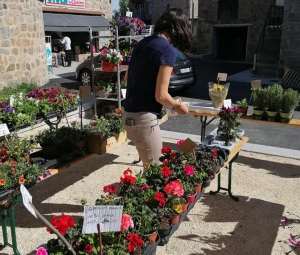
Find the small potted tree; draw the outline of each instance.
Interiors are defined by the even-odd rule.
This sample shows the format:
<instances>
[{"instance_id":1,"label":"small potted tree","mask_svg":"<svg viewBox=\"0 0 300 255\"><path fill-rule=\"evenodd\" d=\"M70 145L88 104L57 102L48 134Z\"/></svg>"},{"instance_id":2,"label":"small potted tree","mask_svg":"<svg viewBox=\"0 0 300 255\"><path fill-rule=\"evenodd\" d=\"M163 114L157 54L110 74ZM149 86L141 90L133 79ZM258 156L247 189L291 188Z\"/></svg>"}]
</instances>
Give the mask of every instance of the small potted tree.
<instances>
[{"instance_id":1,"label":"small potted tree","mask_svg":"<svg viewBox=\"0 0 300 255\"><path fill-rule=\"evenodd\" d=\"M267 110L266 112L268 117L268 121L275 121L276 118L281 107L282 96L283 94L283 90L282 86L278 84L274 84L267 87L266 91L267 97Z\"/></svg>"},{"instance_id":2,"label":"small potted tree","mask_svg":"<svg viewBox=\"0 0 300 255\"><path fill-rule=\"evenodd\" d=\"M290 88L286 90L285 90L283 94L281 104L280 121L286 123L287 123L292 119L293 111L299 104L300 102L300 94L296 91Z\"/></svg>"},{"instance_id":3,"label":"small potted tree","mask_svg":"<svg viewBox=\"0 0 300 255\"><path fill-rule=\"evenodd\" d=\"M253 112L254 118L260 120L262 119L265 112L265 110L267 107L267 96L266 89L264 88L257 88L253 90L253 101L254 107Z\"/></svg>"},{"instance_id":4,"label":"small potted tree","mask_svg":"<svg viewBox=\"0 0 300 255\"><path fill-rule=\"evenodd\" d=\"M240 109L240 111L242 114L242 116L247 116L248 107L248 103L246 98L245 98L241 100L236 102L236 103Z\"/></svg>"}]
</instances>

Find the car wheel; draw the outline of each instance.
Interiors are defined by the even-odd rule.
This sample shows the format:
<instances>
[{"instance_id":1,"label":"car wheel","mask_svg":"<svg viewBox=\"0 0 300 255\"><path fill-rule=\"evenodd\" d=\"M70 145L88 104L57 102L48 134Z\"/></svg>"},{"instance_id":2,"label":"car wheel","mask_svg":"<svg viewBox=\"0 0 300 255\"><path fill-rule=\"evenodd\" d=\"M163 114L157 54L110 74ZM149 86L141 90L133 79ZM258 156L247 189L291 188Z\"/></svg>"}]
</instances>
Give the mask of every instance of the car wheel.
<instances>
[{"instance_id":1,"label":"car wheel","mask_svg":"<svg viewBox=\"0 0 300 255\"><path fill-rule=\"evenodd\" d=\"M86 69L83 69L80 74L80 80L82 84L82 85L86 86L90 86L91 84L91 74L90 70Z\"/></svg>"}]
</instances>

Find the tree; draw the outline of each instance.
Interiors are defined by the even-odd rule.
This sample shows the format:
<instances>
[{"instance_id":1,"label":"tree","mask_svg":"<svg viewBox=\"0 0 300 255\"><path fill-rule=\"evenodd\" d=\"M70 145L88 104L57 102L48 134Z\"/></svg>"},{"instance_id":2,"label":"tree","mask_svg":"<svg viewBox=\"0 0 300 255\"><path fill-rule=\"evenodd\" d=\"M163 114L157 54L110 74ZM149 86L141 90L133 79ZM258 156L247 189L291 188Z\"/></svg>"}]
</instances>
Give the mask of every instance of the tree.
<instances>
[{"instance_id":1,"label":"tree","mask_svg":"<svg viewBox=\"0 0 300 255\"><path fill-rule=\"evenodd\" d=\"M119 11L121 15L121 16L125 16L126 14L127 8L129 4L129 0L119 0L119 5L120 9Z\"/></svg>"}]
</instances>

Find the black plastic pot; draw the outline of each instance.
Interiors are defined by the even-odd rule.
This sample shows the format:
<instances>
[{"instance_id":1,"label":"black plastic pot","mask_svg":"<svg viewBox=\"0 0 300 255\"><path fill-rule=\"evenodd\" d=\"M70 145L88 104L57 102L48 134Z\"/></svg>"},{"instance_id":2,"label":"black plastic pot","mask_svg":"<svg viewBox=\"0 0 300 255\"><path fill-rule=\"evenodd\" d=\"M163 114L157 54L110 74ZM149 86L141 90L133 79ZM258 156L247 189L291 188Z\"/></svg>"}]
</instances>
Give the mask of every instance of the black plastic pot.
<instances>
[{"instance_id":1,"label":"black plastic pot","mask_svg":"<svg viewBox=\"0 0 300 255\"><path fill-rule=\"evenodd\" d=\"M211 179L208 177L207 177L203 179L203 182L202 187L205 188L210 186Z\"/></svg>"},{"instance_id":2,"label":"black plastic pot","mask_svg":"<svg viewBox=\"0 0 300 255\"><path fill-rule=\"evenodd\" d=\"M163 238L169 235L171 231L171 227L168 227L170 228L158 230L158 233L161 238Z\"/></svg>"}]
</instances>

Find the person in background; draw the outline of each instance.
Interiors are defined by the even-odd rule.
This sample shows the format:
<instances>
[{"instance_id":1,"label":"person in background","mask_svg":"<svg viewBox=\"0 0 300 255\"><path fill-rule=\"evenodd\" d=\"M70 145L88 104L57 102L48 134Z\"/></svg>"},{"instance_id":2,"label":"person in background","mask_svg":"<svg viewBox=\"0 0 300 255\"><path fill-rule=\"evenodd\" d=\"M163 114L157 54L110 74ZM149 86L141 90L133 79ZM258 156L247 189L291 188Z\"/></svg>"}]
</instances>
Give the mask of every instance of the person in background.
<instances>
[{"instance_id":1,"label":"person in background","mask_svg":"<svg viewBox=\"0 0 300 255\"><path fill-rule=\"evenodd\" d=\"M69 64L66 66L70 67L71 65L71 40L65 33L61 34L63 35L63 38L61 42L63 45L64 43L66 56L66 62Z\"/></svg>"},{"instance_id":2,"label":"person in background","mask_svg":"<svg viewBox=\"0 0 300 255\"><path fill-rule=\"evenodd\" d=\"M123 117L123 121L127 136L134 144L144 165L152 163L160 163L159 159L161 155L162 143L158 121L163 106L172 107L177 114L184 114L188 113L188 107L183 103L172 98L168 91L171 73L176 60L176 51L175 47L184 52L191 50L193 37L188 20L182 9L172 8L166 10L163 14L157 21L154 27L154 34L144 38L136 45L133 51L131 60L124 78L127 83L127 87L126 98L123 103L124 110Z\"/></svg>"}]
</instances>

